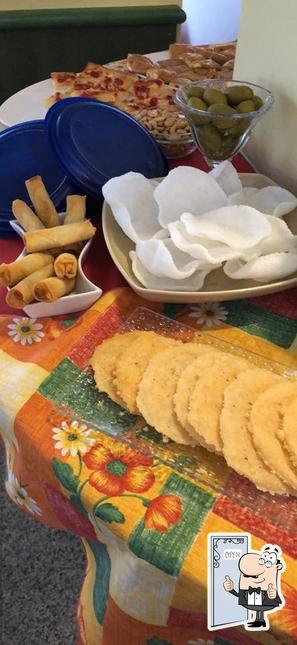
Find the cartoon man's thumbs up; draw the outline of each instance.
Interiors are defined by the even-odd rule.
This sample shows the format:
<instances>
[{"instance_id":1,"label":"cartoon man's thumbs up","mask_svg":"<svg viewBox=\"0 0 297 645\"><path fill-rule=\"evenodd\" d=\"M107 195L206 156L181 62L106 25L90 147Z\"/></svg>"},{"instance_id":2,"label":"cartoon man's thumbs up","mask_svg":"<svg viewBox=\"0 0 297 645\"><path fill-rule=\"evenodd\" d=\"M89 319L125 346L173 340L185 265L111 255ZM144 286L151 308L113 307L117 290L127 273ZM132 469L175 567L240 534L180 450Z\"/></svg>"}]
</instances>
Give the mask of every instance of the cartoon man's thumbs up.
<instances>
[{"instance_id":1,"label":"cartoon man's thumbs up","mask_svg":"<svg viewBox=\"0 0 297 645\"><path fill-rule=\"evenodd\" d=\"M275 599L276 597L276 589L273 588L273 584L271 583L268 584L267 594L269 599Z\"/></svg>"},{"instance_id":2,"label":"cartoon man's thumbs up","mask_svg":"<svg viewBox=\"0 0 297 645\"><path fill-rule=\"evenodd\" d=\"M231 592L234 588L234 586L233 582L227 574L223 583L223 588L224 586L225 591Z\"/></svg>"}]
</instances>

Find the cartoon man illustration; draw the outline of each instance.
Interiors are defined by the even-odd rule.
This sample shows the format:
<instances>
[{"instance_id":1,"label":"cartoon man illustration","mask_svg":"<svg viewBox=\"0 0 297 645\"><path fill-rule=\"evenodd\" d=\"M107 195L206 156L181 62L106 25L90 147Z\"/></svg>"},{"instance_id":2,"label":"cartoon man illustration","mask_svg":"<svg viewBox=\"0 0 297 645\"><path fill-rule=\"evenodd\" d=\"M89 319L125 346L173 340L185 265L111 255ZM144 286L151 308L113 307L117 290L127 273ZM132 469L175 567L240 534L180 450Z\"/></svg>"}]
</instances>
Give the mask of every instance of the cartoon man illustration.
<instances>
[{"instance_id":1,"label":"cartoon man illustration","mask_svg":"<svg viewBox=\"0 0 297 645\"><path fill-rule=\"evenodd\" d=\"M260 552L251 552L247 553L241 557L238 564L240 572L239 585L239 592L235 591L233 582L227 574L223 584L224 590L238 597L238 603L248 610L248 618L251 622L244 626L247 629L256 630L261 629L265 630L269 629L269 620L264 616L265 612L270 612L280 608L284 605L284 601L280 594L280 579L281 573L285 568L285 564L281 559L281 548L277 545L265 545Z\"/></svg>"}]
</instances>

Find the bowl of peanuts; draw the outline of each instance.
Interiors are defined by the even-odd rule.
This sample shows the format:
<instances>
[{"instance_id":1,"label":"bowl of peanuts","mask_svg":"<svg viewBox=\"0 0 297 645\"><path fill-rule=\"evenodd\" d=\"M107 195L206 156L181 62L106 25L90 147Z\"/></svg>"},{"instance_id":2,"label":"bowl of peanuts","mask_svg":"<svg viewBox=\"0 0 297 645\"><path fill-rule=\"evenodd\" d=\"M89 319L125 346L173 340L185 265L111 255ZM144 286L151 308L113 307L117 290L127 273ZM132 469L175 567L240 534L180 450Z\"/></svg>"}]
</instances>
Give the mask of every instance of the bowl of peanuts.
<instances>
[{"instance_id":1,"label":"bowl of peanuts","mask_svg":"<svg viewBox=\"0 0 297 645\"><path fill-rule=\"evenodd\" d=\"M166 111L156 108L154 109L142 109L134 116L150 133L156 140L158 144L168 158L177 158L186 156L190 154L197 148L186 118L178 111Z\"/></svg>"}]
</instances>

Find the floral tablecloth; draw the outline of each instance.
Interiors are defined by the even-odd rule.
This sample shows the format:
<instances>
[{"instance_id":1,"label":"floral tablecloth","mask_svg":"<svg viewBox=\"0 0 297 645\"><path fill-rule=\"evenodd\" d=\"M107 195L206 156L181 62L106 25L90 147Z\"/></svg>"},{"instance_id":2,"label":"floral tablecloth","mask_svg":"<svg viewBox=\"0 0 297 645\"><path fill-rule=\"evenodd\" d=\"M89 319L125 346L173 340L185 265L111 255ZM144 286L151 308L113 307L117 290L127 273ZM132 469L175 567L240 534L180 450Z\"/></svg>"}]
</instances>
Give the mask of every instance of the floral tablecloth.
<instances>
[{"instance_id":1,"label":"floral tablecloth","mask_svg":"<svg viewBox=\"0 0 297 645\"><path fill-rule=\"evenodd\" d=\"M8 459L7 493L20 508L45 525L72 531L81 536L87 556L86 574L77 609L77 625L80 645L186 645L190 642L230 645L297 643L297 549L296 530L282 527L258 514L258 495L254 488L225 467L220 472L222 492L217 493L174 468L166 465L104 432L112 422L119 436L130 436L136 420L97 391L87 366L95 346L104 338L113 334L138 306L147 306L171 318L283 363L290 369L297 369L296 339L297 329L297 289L257 299L193 306L150 304L141 300L129 288L119 288L107 293L90 309L81 314L36 320L14 315L0 317L0 421ZM267 541L282 546L286 566L282 579L282 589L287 605L270 616L270 632L247 632L240 626L210 633L207 629L207 534L214 531L233 532L251 532L253 549L258 549ZM296 509L296 501L291 498L282 505L283 517ZM237 502L231 501L225 490L237 489ZM254 503L254 511L245 505L247 495ZM78 415L75 420L65 412L69 407Z\"/></svg>"}]
</instances>

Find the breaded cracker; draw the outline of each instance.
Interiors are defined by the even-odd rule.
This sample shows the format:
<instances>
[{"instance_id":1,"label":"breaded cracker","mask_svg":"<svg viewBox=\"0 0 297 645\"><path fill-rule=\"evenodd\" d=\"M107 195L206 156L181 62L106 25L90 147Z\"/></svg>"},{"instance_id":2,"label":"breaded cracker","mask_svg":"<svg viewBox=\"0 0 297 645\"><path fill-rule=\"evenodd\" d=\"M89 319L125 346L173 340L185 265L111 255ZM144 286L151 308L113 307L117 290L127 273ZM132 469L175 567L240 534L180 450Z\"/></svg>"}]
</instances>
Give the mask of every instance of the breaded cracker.
<instances>
[{"instance_id":1,"label":"breaded cracker","mask_svg":"<svg viewBox=\"0 0 297 645\"><path fill-rule=\"evenodd\" d=\"M188 422L189 402L190 396L197 382L201 373L200 366L201 357L195 359L185 367L178 380L173 401L176 415L180 423L186 431L191 433L192 427ZM223 353L208 345L201 345L202 350L201 352L201 356L208 355L219 355Z\"/></svg>"},{"instance_id":2,"label":"breaded cracker","mask_svg":"<svg viewBox=\"0 0 297 645\"><path fill-rule=\"evenodd\" d=\"M284 379L282 383L273 386L269 388L257 398L251 409L251 424L250 426L254 443L257 450L267 466L289 486L293 489L297 491L297 472L292 463L287 452L284 448L277 435L283 430L283 419L286 408L293 400L297 398L297 383L288 381Z\"/></svg>"},{"instance_id":3,"label":"breaded cracker","mask_svg":"<svg viewBox=\"0 0 297 645\"><path fill-rule=\"evenodd\" d=\"M239 373L250 367L250 363L244 359L231 354L224 353L219 357L214 355L202 357L197 373L198 379L189 399L189 403L188 422L192 428L190 433L196 438L198 443L211 451L222 454L222 440L220 434L220 414L222 409L224 392L227 386L237 377Z\"/></svg>"},{"instance_id":4,"label":"breaded cracker","mask_svg":"<svg viewBox=\"0 0 297 645\"><path fill-rule=\"evenodd\" d=\"M125 407L133 414L139 414L139 410L136 401L137 391L142 377L151 357L164 348L181 344L181 342L169 337L164 336L151 331L142 331L134 341L126 347L118 354L114 364L113 385L118 395L124 403Z\"/></svg>"},{"instance_id":5,"label":"breaded cracker","mask_svg":"<svg viewBox=\"0 0 297 645\"><path fill-rule=\"evenodd\" d=\"M184 444L195 445L195 441L184 429L179 422L174 412L173 399L176 388L177 382L181 373L188 363L204 352L205 346L194 343L187 343L183 345L167 349L152 358L149 362L139 386L137 398L137 404L141 413L144 417L147 423L155 427L157 431L172 439L178 443Z\"/></svg>"},{"instance_id":6,"label":"breaded cracker","mask_svg":"<svg viewBox=\"0 0 297 645\"><path fill-rule=\"evenodd\" d=\"M96 348L92 357L91 356L90 364L94 371L94 376L98 389L108 394L109 397L118 404L123 405L123 401L119 396L113 382L113 374L116 360L119 353L126 347L135 340L139 332L135 331L132 331L121 334L116 334L112 337L105 340L98 346Z\"/></svg>"},{"instance_id":7,"label":"breaded cracker","mask_svg":"<svg viewBox=\"0 0 297 645\"><path fill-rule=\"evenodd\" d=\"M282 438L283 439L293 464L297 469L297 398L290 403L284 413L283 426L283 433L278 437L282 442Z\"/></svg>"},{"instance_id":8,"label":"breaded cracker","mask_svg":"<svg viewBox=\"0 0 297 645\"><path fill-rule=\"evenodd\" d=\"M241 372L238 376L225 390L223 407L220 417L220 431L223 444L223 453L228 465L234 469L237 473L246 477L260 490L279 494L290 493L290 489L267 467L255 448L249 427L250 423L250 413L252 405L261 393L266 391L268 387L283 381L281 377L267 370L251 366L246 372Z\"/></svg>"}]
</instances>

